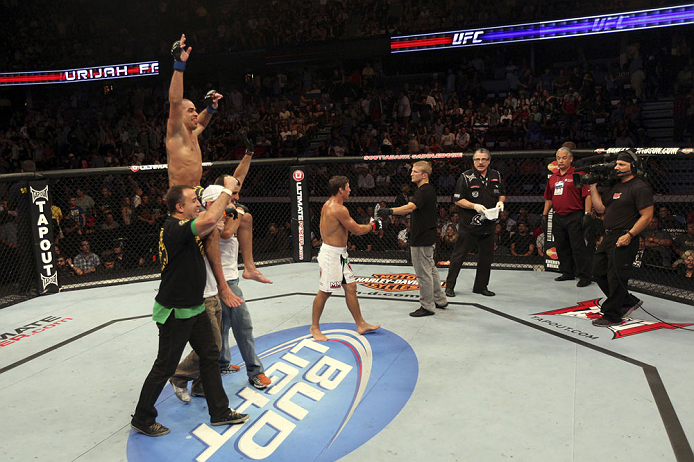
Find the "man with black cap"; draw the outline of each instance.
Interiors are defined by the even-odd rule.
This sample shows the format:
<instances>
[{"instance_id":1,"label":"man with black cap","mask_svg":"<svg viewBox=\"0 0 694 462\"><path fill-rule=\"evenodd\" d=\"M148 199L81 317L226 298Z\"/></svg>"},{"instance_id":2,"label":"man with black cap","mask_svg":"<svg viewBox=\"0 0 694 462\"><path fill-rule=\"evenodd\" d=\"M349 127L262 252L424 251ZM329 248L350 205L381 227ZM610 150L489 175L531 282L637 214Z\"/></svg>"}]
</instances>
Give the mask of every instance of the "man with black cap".
<instances>
[{"instance_id":1,"label":"man with black cap","mask_svg":"<svg viewBox=\"0 0 694 462\"><path fill-rule=\"evenodd\" d=\"M594 256L593 265L593 278L607 297L601 305L602 316L592 321L594 326L607 327L621 324L622 320L642 305L642 301L628 292L628 282L632 269L632 265L639 248L639 240L637 236L647 227L653 216L653 194L649 185L635 175L640 161L634 154L627 151L618 154L615 169L618 182L606 190L601 197L595 184L590 185L592 203L597 213L604 213L605 235Z\"/></svg>"},{"instance_id":2,"label":"man with black cap","mask_svg":"<svg viewBox=\"0 0 694 462\"><path fill-rule=\"evenodd\" d=\"M572 165L573 155L569 147L562 147L556 152L557 170L549 178L544 193L543 228L547 233L548 215L550 209L554 209L552 232L555 241L561 275L555 278L555 281L574 280L576 273L579 278L577 287L585 287L591 284L590 275L591 253L588 252L583 235L583 231L590 224L591 200L588 186L577 187L573 182L574 169Z\"/></svg>"}]
</instances>

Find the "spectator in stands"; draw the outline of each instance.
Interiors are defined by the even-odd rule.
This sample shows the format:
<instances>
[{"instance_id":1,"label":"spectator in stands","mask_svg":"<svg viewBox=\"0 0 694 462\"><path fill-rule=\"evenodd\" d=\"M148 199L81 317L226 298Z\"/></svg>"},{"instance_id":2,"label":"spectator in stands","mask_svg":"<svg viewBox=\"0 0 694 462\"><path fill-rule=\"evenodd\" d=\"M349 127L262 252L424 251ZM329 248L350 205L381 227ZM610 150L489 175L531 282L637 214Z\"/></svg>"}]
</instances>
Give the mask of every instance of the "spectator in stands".
<instances>
[{"instance_id":1,"label":"spectator in stands","mask_svg":"<svg viewBox=\"0 0 694 462\"><path fill-rule=\"evenodd\" d=\"M119 223L116 222L112 213L111 212L107 212L105 216L105 221L101 224L100 229L104 231L111 230L115 230L115 229L119 228Z\"/></svg>"},{"instance_id":2,"label":"spectator in stands","mask_svg":"<svg viewBox=\"0 0 694 462\"><path fill-rule=\"evenodd\" d=\"M131 226L132 220L133 210L131 206L131 198L128 196L124 196L122 201L121 208L121 214L122 222L124 226Z\"/></svg>"},{"instance_id":3,"label":"spectator in stands","mask_svg":"<svg viewBox=\"0 0 694 462\"><path fill-rule=\"evenodd\" d=\"M397 236L397 245L399 249L406 250L408 246L409 242L410 228L410 218L408 215L405 219L405 228L400 231Z\"/></svg>"},{"instance_id":4,"label":"spectator in stands","mask_svg":"<svg viewBox=\"0 0 694 462\"><path fill-rule=\"evenodd\" d=\"M84 228L86 224L86 217L85 213L83 209L77 205L76 198L75 196L69 198L69 215L77 225L80 230Z\"/></svg>"},{"instance_id":5,"label":"spectator in stands","mask_svg":"<svg viewBox=\"0 0 694 462\"><path fill-rule=\"evenodd\" d=\"M673 266L677 269L677 274L682 277L691 278L694 276L694 250L687 250L682 254L682 258L676 262Z\"/></svg>"},{"instance_id":6,"label":"spectator in stands","mask_svg":"<svg viewBox=\"0 0 694 462\"><path fill-rule=\"evenodd\" d=\"M508 232L500 221L495 224L494 251L495 255L508 255L510 252L510 237Z\"/></svg>"},{"instance_id":7,"label":"spectator in stands","mask_svg":"<svg viewBox=\"0 0 694 462\"><path fill-rule=\"evenodd\" d=\"M98 266L101 265L101 261L97 254L91 252L90 247L90 242L85 239L80 242L80 253L74 257L73 261L75 266L81 270L85 274L95 272Z\"/></svg>"},{"instance_id":8,"label":"spectator in stands","mask_svg":"<svg viewBox=\"0 0 694 462\"><path fill-rule=\"evenodd\" d=\"M95 203L92 197L84 193L83 189L77 188L76 193L75 204L80 208L81 208L85 215L89 215L94 210Z\"/></svg>"},{"instance_id":9,"label":"spectator in stands","mask_svg":"<svg viewBox=\"0 0 694 462\"><path fill-rule=\"evenodd\" d=\"M658 209L660 228L662 229L671 231L682 228L682 227L675 217L671 215L670 211L667 206L662 206Z\"/></svg>"},{"instance_id":10,"label":"spectator in stands","mask_svg":"<svg viewBox=\"0 0 694 462\"><path fill-rule=\"evenodd\" d=\"M70 259L67 259L61 255L56 257L57 270L59 283L61 285L68 281L75 276L83 274L82 270L74 265Z\"/></svg>"},{"instance_id":11,"label":"spectator in stands","mask_svg":"<svg viewBox=\"0 0 694 462\"><path fill-rule=\"evenodd\" d=\"M117 205L116 199L113 195L112 191L105 185L101 190L101 195L97 199L96 203L96 207L99 212L98 219L103 220L108 212L112 213L117 212Z\"/></svg>"},{"instance_id":12,"label":"spectator in stands","mask_svg":"<svg viewBox=\"0 0 694 462\"><path fill-rule=\"evenodd\" d=\"M673 246L675 251L678 256L682 257L684 253L690 250L694 251L694 222L687 223L686 233L678 235L673 242Z\"/></svg>"},{"instance_id":13,"label":"spectator in stands","mask_svg":"<svg viewBox=\"0 0 694 462\"><path fill-rule=\"evenodd\" d=\"M643 261L646 264L669 267L671 264L671 254L670 247L672 243L672 238L668 232L660 229L660 223L658 217L654 216L649 223L647 229L640 235L644 239L645 247Z\"/></svg>"},{"instance_id":14,"label":"spectator in stands","mask_svg":"<svg viewBox=\"0 0 694 462\"><path fill-rule=\"evenodd\" d=\"M512 235L510 240L511 244L511 254L515 256L524 257L532 256L535 252L535 238L528 231L528 227L527 223L523 221L518 221L518 230Z\"/></svg>"}]
</instances>

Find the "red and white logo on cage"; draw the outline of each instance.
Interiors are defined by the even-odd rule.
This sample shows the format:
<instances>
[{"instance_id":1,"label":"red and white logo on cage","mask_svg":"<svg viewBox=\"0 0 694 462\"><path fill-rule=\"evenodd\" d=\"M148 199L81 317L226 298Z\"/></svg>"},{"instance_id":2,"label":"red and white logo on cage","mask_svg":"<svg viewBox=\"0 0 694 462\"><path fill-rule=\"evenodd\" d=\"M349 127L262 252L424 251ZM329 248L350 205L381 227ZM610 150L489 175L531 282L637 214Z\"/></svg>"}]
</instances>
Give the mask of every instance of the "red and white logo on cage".
<instances>
[{"instance_id":1,"label":"red and white logo on cage","mask_svg":"<svg viewBox=\"0 0 694 462\"><path fill-rule=\"evenodd\" d=\"M304 178L304 172L301 170L295 170L293 173L293 179L298 182L298 181L302 181Z\"/></svg>"},{"instance_id":2,"label":"red and white logo on cage","mask_svg":"<svg viewBox=\"0 0 694 462\"><path fill-rule=\"evenodd\" d=\"M685 327L691 326L691 323L674 323L646 321L631 318L627 318L621 325L608 327L613 333L613 339L617 339L661 329L668 329L672 330ZM579 302L578 305L533 314L536 316L543 315L558 315L567 316L591 320L601 317L600 312L600 298Z\"/></svg>"}]
</instances>

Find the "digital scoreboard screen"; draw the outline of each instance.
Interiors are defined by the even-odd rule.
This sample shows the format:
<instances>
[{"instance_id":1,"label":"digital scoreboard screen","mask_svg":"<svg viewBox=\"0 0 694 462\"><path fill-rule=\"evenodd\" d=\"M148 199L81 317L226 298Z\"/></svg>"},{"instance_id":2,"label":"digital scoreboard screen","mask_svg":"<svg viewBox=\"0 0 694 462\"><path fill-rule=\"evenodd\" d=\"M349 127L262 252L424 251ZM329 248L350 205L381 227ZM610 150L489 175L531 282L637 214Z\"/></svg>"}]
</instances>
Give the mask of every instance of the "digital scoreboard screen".
<instances>
[{"instance_id":1,"label":"digital scoreboard screen","mask_svg":"<svg viewBox=\"0 0 694 462\"><path fill-rule=\"evenodd\" d=\"M0 73L0 87L5 86L32 85L97 81L132 77L153 76L159 74L159 65L158 61L148 61L135 63L110 65L63 70L21 72L13 73Z\"/></svg>"},{"instance_id":2,"label":"digital scoreboard screen","mask_svg":"<svg viewBox=\"0 0 694 462\"><path fill-rule=\"evenodd\" d=\"M390 44L391 53L399 53L458 48L564 38L647 29L694 24L694 4L684 5L606 15L593 16L513 25L442 32L425 34L391 37Z\"/></svg>"}]
</instances>

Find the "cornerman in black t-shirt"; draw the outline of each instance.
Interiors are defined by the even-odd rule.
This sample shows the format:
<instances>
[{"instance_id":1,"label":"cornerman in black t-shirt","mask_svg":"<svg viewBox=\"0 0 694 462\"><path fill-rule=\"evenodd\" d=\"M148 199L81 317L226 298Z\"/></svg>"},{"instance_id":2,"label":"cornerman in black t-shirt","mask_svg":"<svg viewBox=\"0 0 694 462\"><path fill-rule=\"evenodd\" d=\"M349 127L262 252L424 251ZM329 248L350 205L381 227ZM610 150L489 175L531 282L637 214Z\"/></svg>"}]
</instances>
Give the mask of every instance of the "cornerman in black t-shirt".
<instances>
[{"instance_id":1,"label":"cornerman in black t-shirt","mask_svg":"<svg viewBox=\"0 0 694 462\"><path fill-rule=\"evenodd\" d=\"M441 287L440 276L434 260L434 250L436 239L436 226L437 198L435 189L429 182L429 177L432 171L431 163L424 161L414 163L411 173L411 181L417 185L417 189L406 205L393 208L380 208L377 213L381 217L386 217L392 215L406 215L411 213L410 235L409 239L412 261L418 281L420 296L420 307L409 315L413 317L429 316L434 314L434 307L442 309L449 305Z\"/></svg>"},{"instance_id":2,"label":"cornerman in black t-shirt","mask_svg":"<svg viewBox=\"0 0 694 462\"><path fill-rule=\"evenodd\" d=\"M219 199L205 212L199 213L200 204L193 189L184 185L177 185L170 188L166 195L166 202L170 215L165 221L160 231L159 254L162 270L160 288L155 300L153 316L159 330L159 342L158 355L150 372L145 380L131 425L137 431L149 436L161 436L169 433L169 429L156 422L157 412L154 405L169 378L174 374L186 344L190 342L200 361L200 372L212 426L246 422L249 416L229 409L228 398L223 388L218 362L219 350L215 342L209 317L205 313L203 298L206 279L203 244L201 238L207 235L216 227L231 199L231 188L236 187L236 179L230 176L225 179L225 186Z\"/></svg>"},{"instance_id":3,"label":"cornerman in black t-shirt","mask_svg":"<svg viewBox=\"0 0 694 462\"><path fill-rule=\"evenodd\" d=\"M455 297L454 289L463 261L473 246L477 244L479 251L479 257L475 280L473 284L473 292L487 296L495 296L494 292L488 290L488 286L494 250L494 238L495 224L498 218L489 219L491 215L487 209L499 208L498 212L504 211L505 189L498 171L489 168L491 157L490 151L483 149L478 149L473 155L473 168L462 173L458 180L453 198L456 205L462 208L459 224L459 236L451 256L446 285L446 297Z\"/></svg>"},{"instance_id":4,"label":"cornerman in black t-shirt","mask_svg":"<svg viewBox=\"0 0 694 462\"><path fill-rule=\"evenodd\" d=\"M647 227L653 216L653 195L650 186L635 175L638 159L626 152L618 154L615 168L620 181L606 191L601 198L594 183L590 187L592 203L597 213L604 213L604 221L605 235L594 256L593 265L593 278L607 297L601 306L602 316L592 321L594 326L605 327L622 324L622 320L642 305L642 301L628 292L628 281L632 271L633 263L639 247L638 235Z\"/></svg>"}]
</instances>

